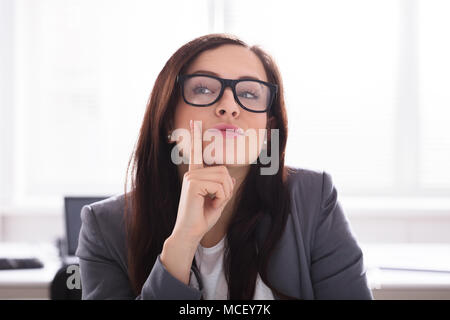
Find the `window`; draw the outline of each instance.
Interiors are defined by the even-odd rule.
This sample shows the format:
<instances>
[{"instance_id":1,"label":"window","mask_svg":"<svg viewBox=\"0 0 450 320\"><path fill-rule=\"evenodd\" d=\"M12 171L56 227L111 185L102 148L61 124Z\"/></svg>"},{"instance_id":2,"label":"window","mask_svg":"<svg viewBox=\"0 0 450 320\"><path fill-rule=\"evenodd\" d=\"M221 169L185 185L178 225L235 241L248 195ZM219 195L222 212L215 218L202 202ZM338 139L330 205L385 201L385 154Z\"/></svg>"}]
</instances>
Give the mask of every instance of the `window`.
<instances>
[{"instance_id":1,"label":"window","mask_svg":"<svg viewBox=\"0 0 450 320\"><path fill-rule=\"evenodd\" d=\"M341 193L351 196L391 196L450 195L450 131L447 124L450 114L450 63L446 57L450 56L450 43L448 39L450 5L447 1L371 0L276 1L263 0L241 1L225 1L225 31L238 34L253 43L260 43L272 53L279 64L284 81L289 124L289 135L286 159L287 164L326 170L331 173Z\"/></svg>"},{"instance_id":2,"label":"window","mask_svg":"<svg viewBox=\"0 0 450 320\"><path fill-rule=\"evenodd\" d=\"M0 110L2 128L0 142L2 156L0 190L8 190L0 201L14 200L19 203L33 199L60 200L64 194L109 194L122 192L127 164L136 140L147 100L156 77L166 61L178 47L197 36L212 32L234 33L250 44L260 44L274 56L281 70L289 119L289 134L286 164L329 171L341 193L352 196L382 195L387 196L450 195L450 131L447 126L450 115L450 43L448 39L450 4L444 0L360 0L276 1L263 0L121 1L20 0L1 2L12 15L3 14L1 40L8 50L4 51L2 64L7 72L0 76L2 93L14 92L2 98Z\"/></svg>"},{"instance_id":3,"label":"window","mask_svg":"<svg viewBox=\"0 0 450 320\"><path fill-rule=\"evenodd\" d=\"M59 199L64 194L110 194L123 192L127 164L137 137L145 107L154 81L170 55L182 44L200 34L207 33L209 21L207 0L150 2L146 1L69 1L51 0L35 1L14 1L14 46L15 66L14 137L15 151L13 163L16 201L20 202L32 199Z\"/></svg>"},{"instance_id":4,"label":"window","mask_svg":"<svg viewBox=\"0 0 450 320\"><path fill-rule=\"evenodd\" d=\"M422 1L418 1L418 37L420 45L418 52L418 71L420 83L419 92L420 117L421 121L419 147L420 165L419 183L425 189L440 192L450 189L450 130L449 126L450 112L450 62L448 58L450 54L450 42L449 38L450 22L448 18L450 11L450 3L444 0Z\"/></svg>"}]
</instances>

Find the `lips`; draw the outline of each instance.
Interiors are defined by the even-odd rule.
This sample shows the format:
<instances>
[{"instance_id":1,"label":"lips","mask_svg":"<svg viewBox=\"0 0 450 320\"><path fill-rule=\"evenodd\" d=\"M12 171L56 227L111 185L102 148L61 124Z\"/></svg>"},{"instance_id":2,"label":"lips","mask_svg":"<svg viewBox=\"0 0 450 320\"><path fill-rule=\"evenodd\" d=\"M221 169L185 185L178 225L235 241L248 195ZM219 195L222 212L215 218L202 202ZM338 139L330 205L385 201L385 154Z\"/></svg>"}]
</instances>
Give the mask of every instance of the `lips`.
<instances>
[{"instance_id":1,"label":"lips","mask_svg":"<svg viewBox=\"0 0 450 320\"><path fill-rule=\"evenodd\" d=\"M212 127L211 129L213 129L220 130L225 137L225 135L230 136L235 136L242 135L244 134L243 129L237 126L231 124L227 124L223 123L225 124L218 124Z\"/></svg>"}]
</instances>

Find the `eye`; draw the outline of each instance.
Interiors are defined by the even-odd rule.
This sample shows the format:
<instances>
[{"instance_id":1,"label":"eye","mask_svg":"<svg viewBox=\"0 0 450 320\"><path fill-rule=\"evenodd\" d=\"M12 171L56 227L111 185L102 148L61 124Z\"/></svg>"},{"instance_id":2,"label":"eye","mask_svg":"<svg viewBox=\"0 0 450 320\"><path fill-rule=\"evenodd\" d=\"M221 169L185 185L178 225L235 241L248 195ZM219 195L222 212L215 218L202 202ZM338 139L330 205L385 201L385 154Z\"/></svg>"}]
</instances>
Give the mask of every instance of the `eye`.
<instances>
[{"instance_id":1,"label":"eye","mask_svg":"<svg viewBox=\"0 0 450 320\"><path fill-rule=\"evenodd\" d=\"M202 86L198 86L194 88L193 91L196 94L205 94L214 93L210 91L207 87Z\"/></svg>"},{"instance_id":2,"label":"eye","mask_svg":"<svg viewBox=\"0 0 450 320\"><path fill-rule=\"evenodd\" d=\"M239 96L246 99L256 99L259 97L256 94L248 91L244 91L246 92L242 92Z\"/></svg>"}]
</instances>

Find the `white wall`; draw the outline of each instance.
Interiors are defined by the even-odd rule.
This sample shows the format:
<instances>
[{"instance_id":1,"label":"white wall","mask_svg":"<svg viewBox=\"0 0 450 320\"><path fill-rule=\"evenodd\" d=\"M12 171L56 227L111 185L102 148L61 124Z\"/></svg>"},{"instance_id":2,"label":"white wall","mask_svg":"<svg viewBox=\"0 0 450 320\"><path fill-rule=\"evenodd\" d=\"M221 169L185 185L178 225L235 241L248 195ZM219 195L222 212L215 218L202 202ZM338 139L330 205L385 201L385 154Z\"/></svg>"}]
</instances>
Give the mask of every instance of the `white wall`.
<instances>
[{"instance_id":1,"label":"white wall","mask_svg":"<svg viewBox=\"0 0 450 320\"><path fill-rule=\"evenodd\" d=\"M12 136L14 131L12 126L13 120L13 113L10 107L13 103L13 25L13 0L4 0L0 2L0 84L0 182L0 203L4 204L9 202L13 193L13 181L12 177L13 151Z\"/></svg>"}]
</instances>

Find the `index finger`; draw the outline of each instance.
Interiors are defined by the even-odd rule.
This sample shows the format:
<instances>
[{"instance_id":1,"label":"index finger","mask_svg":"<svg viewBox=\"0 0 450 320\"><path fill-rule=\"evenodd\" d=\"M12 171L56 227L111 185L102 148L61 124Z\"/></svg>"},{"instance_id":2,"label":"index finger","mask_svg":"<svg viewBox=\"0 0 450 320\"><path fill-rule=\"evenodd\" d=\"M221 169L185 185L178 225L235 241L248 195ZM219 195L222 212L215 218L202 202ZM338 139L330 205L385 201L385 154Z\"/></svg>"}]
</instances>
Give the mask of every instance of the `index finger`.
<instances>
[{"instance_id":1,"label":"index finger","mask_svg":"<svg viewBox=\"0 0 450 320\"><path fill-rule=\"evenodd\" d=\"M189 167L189 171L196 169L203 168L202 145L202 132L201 121L196 121L190 120L190 127L191 145L190 152Z\"/></svg>"}]
</instances>

